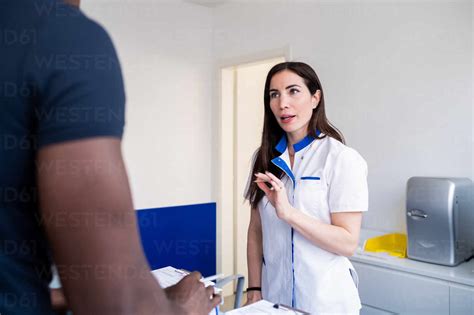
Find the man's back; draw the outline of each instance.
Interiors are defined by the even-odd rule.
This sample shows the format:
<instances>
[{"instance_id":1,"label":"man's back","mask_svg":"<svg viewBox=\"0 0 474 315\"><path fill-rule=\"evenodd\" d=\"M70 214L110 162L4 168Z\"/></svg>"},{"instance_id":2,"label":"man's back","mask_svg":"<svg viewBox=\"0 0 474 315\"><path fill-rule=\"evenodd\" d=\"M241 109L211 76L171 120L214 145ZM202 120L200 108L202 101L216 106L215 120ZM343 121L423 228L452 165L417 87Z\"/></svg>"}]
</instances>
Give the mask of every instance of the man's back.
<instances>
[{"instance_id":1,"label":"man's back","mask_svg":"<svg viewBox=\"0 0 474 315\"><path fill-rule=\"evenodd\" d=\"M75 315L166 314L206 314L219 303L220 297L208 298L214 294L212 288L205 289L198 273L193 273L165 292L152 276L141 246L126 171L121 152L121 139L124 123L124 91L119 63L110 39L104 30L77 10L54 0L3 0L0 4L0 268L0 315L52 314L47 287L50 273L50 257L54 258L60 275L67 301Z\"/></svg>"},{"instance_id":2,"label":"man's back","mask_svg":"<svg viewBox=\"0 0 474 315\"><path fill-rule=\"evenodd\" d=\"M86 18L79 10L55 1L12 0L0 2L0 206L0 314L50 314L48 283L50 276L50 252L42 226L44 220L59 220L59 217L50 218L40 215L36 178L38 150L51 144L97 136L121 137L124 123L124 95L120 68L111 41L101 27ZM61 172L61 160L51 165L40 165L42 169L52 172Z\"/></svg>"}]
</instances>

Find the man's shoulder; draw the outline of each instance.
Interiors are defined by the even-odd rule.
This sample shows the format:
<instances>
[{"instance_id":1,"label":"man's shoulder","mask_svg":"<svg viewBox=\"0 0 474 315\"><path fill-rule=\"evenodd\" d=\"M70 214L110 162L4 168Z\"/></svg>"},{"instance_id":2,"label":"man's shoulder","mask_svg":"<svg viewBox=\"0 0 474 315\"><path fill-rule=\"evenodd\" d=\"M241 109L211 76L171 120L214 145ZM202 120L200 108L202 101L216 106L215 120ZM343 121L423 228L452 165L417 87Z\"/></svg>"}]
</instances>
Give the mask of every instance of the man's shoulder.
<instances>
[{"instance_id":1,"label":"man's shoulder","mask_svg":"<svg viewBox=\"0 0 474 315\"><path fill-rule=\"evenodd\" d=\"M0 4L2 16L7 17L2 21L15 21L15 24L19 26L23 24L29 24L33 26L40 26L43 22L58 20L67 20L71 18L76 18L78 21L83 20L88 20L84 14L77 8L67 4L59 0L2 0ZM11 20L7 18L11 16Z\"/></svg>"},{"instance_id":2,"label":"man's shoulder","mask_svg":"<svg viewBox=\"0 0 474 315\"><path fill-rule=\"evenodd\" d=\"M20 28L24 30L30 30L36 33L35 36L41 35L41 32L49 33L57 39L62 39L56 37L80 35L83 31L90 38L97 34L106 34L105 30L97 23L89 18L78 8L65 3L60 0L3 0L0 3L0 12L1 20L0 25L3 25L5 29L13 29ZM36 44L42 44L38 40ZM85 46L88 42L82 42Z\"/></svg>"}]
</instances>

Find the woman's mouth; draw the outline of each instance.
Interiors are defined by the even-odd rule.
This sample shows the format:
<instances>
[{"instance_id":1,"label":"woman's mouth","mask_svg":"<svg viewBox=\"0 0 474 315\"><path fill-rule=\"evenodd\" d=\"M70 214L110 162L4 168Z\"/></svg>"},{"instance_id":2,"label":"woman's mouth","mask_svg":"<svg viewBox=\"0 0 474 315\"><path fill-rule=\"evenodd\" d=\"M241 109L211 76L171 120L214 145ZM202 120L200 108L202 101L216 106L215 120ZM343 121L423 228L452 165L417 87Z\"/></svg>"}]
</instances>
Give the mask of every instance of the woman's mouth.
<instances>
[{"instance_id":1,"label":"woman's mouth","mask_svg":"<svg viewBox=\"0 0 474 315\"><path fill-rule=\"evenodd\" d=\"M294 117L295 119L296 115L285 115L280 117L282 123L289 123L294 120Z\"/></svg>"}]
</instances>

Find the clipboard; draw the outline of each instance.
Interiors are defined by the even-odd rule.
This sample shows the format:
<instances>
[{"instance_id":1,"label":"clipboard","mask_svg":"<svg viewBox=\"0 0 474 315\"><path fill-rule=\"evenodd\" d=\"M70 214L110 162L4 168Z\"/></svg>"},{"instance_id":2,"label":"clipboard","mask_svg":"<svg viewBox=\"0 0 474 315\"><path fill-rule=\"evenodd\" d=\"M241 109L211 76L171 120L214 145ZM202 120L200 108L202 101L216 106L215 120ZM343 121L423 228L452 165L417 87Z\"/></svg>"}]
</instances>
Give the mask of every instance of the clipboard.
<instances>
[{"instance_id":1,"label":"clipboard","mask_svg":"<svg viewBox=\"0 0 474 315\"><path fill-rule=\"evenodd\" d=\"M310 315L310 313L294 308L286 305L277 303L273 305L273 308L282 310L290 312L291 314L302 315Z\"/></svg>"},{"instance_id":2,"label":"clipboard","mask_svg":"<svg viewBox=\"0 0 474 315\"><path fill-rule=\"evenodd\" d=\"M187 275L190 273L185 270L175 268L171 266L167 266L159 269L153 270L152 273L153 275L159 283L162 288L166 288L170 286L174 285ZM215 283L209 280L204 279L203 284L204 282L205 287L212 286L214 287L214 294L222 294L222 289L215 286Z\"/></svg>"},{"instance_id":3,"label":"clipboard","mask_svg":"<svg viewBox=\"0 0 474 315\"><path fill-rule=\"evenodd\" d=\"M225 315L309 315L310 313L297 309L281 304L277 304L270 302L266 300L261 300L257 302L250 305L246 306L226 312Z\"/></svg>"},{"instance_id":4,"label":"clipboard","mask_svg":"<svg viewBox=\"0 0 474 315\"><path fill-rule=\"evenodd\" d=\"M158 282L162 288L166 288L176 284L190 272L182 269L178 269L171 266L167 266L159 269L153 270L152 273L155 278ZM203 279L201 281L204 283L205 287L212 286L214 290L214 294L222 294L222 289L215 286L215 283L209 280ZM209 313L209 315L218 315L219 313L218 305L214 310ZM221 305L224 301L222 298Z\"/></svg>"}]
</instances>

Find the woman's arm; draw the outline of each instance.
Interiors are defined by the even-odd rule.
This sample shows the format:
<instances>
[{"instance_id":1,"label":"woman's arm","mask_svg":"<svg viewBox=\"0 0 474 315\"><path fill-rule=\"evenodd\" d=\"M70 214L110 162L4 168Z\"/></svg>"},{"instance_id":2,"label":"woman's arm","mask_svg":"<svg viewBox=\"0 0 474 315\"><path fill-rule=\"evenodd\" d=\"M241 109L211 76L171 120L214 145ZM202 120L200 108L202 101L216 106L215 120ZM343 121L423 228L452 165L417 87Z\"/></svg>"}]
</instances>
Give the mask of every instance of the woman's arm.
<instances>
[{"instance_id":1,"label":"woman's arm","mask_svg":"<svg viewBox=\"0 0 474 315\"><path fill-rule=\"evenodd\" d=\"M249 287L261 287L262 258L263 256L262 229L260 215L258 209L252 209L248 231L247 252L248 276L249 277L248 284ZM247 305L258 301L262 299L261 291L249 291L247 294Z\"/></svg>"},{"instance_id":2,"label":"woman's arm","mask_svg":"<svg viewBox=\"0 0 474 315\"><path fill-rule=\"evenodd\" d=\"M297 231L314 244L321 248L333 253L349 257L355 253L358 245L362 216L362 212L344 212L331 214L331 218L332 224L327 224L294 208L286 211L287 215L283 219Z\"/></svg>"},{"instance_id":3,"label":"woman's arm","mask_svg":"<svg viewBox=\"0 0 474 315\"><path fill-rule=\"evenodd\" d=\"M331 213L331 224L324 223L317 219L306 214L291 206L288 200L284 186L280 179L268 172L264 174L260 173L256 174L257 180L257 184L265 193L267 197L274 207L279 218L285 221L314 244L328 251L345 256L352 256L357 248L359 238L362 216L362 212L349 212L352 210L347 208L348 212ZM269 183L272 187L270 188L264 183Z\"/></svg>"}]
</instances>

